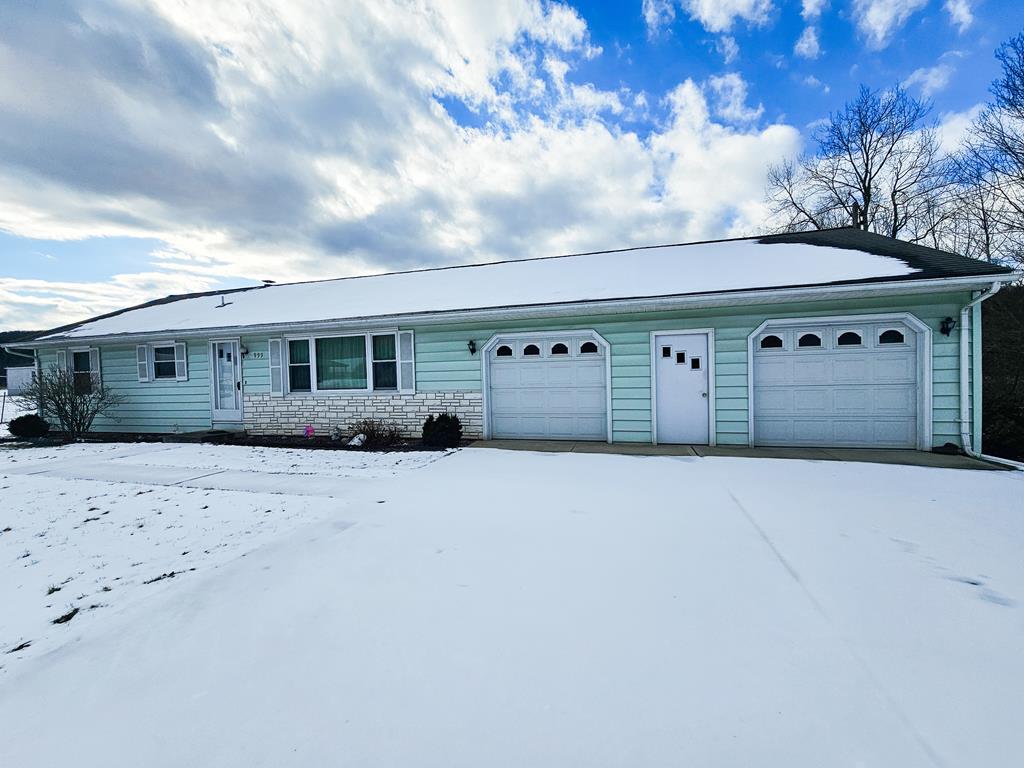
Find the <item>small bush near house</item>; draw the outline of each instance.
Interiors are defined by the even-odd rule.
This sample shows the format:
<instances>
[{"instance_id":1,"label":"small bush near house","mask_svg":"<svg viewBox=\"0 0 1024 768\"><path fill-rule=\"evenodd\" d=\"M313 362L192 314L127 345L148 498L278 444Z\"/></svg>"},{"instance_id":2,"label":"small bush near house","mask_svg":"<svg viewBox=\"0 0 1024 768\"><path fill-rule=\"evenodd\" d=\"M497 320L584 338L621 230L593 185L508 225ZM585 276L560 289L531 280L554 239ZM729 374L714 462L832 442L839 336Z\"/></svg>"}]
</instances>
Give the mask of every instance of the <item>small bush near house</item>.
<instances>
[{"instance_id":1,"label":"small bush near house","mask_svg":"<svg viewBox=\"0 0 1024 768\"><path fill-rule=\"evenodd\" d=\"M442 413L436 416L432 415L428 416L423 426L422 441L424 445L432 447L457 447L462 439L462 426L457 414Z\"/></svg>"},{"instance_id":2,"label":"small bush near house","mask_svg":"<svg viewBox=\"0 0 1024 768\"><path fill-rule=\"evenodd\" d=\"M70 440L77 440L90 431L96 417L109 412L128 399L125 394L114 390L102 383L98 376L77 373L52 364L48 370L40 372L16 400L23 407L46 413Z\"/></svg>"},{"instance_id":3,"label":"small bush near house","mask_svg":"<svg viewBox=\"0 0 1024 768\"><path fill-rule=\"evenodd\" d=\"M37 438L45 436L50 431L50 425L42 418L35 414L26 414L11 420L8 424L8 429L13 436L21 438Z\"/></svg>"},{"instance_id":4,"label":"small bush near house","mask_svg":"<svg viewBox=\"0 0 1024 768\"><path fill-rule=\"evenodd\" d=\"M368 449L375 449L393 446L401 440L401 432L399 427L394 423L382 420L370 419L365 419L354 424L350 431L352 435L363 435L364 437L361 447Z\"/></svg>"}]
</instances>

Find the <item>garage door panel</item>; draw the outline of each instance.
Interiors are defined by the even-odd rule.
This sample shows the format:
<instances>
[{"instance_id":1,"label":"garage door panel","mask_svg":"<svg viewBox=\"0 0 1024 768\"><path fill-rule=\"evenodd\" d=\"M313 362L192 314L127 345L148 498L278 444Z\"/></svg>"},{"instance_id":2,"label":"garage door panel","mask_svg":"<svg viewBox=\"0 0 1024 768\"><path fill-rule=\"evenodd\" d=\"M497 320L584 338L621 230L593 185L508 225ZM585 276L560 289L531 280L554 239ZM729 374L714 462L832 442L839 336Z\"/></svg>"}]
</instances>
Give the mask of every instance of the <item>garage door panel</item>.
<instances>
[{"instance_id":1,"label":"garage door panel","mask_svg":"<svg viewBox=\"0 0 1024 768\"><path fill-rule=\"evenodd\" d=\"M874 397L875 412L881 414L895 414L904 415L912 410L915 405L915 396L913 391L904 387L885 387L872 390Z\"/></svg>"},{"instance_id":2,"label":"garage door panel","mask_svg":"<svg viewBox=\"0 0 1024 768\"><path fill-rule=\"evenodd\" d=\"M792 378L790 358L782 357L773 359L759 359L755 360L755 372L758 381L765 385L769 385L775 383L788 383Z\"/></svg>"},{"instance_id":3,"label":"garage door panel","mask_svg":"<svg viewBox=\"0 0 1024 768\"><path fill-rule=\"evenodd\" d=\"M767 388L762 391L759 407L764 414L780 413L785 414L791 411L793 407L794 397L794 393L792 389L785 389L779 388L769 389Z\"/></svg>"},{"instance_id":4,"label":"garage door panel","mask_svg":"<svg viewBox=\"0 0 1024 768\"><path fill-rule=\"evenodd\" d=\"M578 365L577 374L576 385L586 387L604 387L606 373L604 363L598 364L588 361L587 363Z\"/></svg>"},{"instance_id":5,"label":"garage door panel","mask_svg":"<svg viewBox=\"0 0 1024 768\"><path fill-rule=\"evenodd\" d=\"M893 419L875 422L875 439L876 443L895 446L901 446L913 441L916 433L916 421L907 419Z\"/></svg>"},{"instance_id":6,"label":"garage door panel","mask_svg":"<svg viewBox=\"0 0 1024 768\"><path fill-rule=\"evenodd\" d=\"M792 363L792 384L823 384L828 382L829 376L829 362L827 358L819 357L795 358Z\"/></svg>"},{"instance_id":7,"label":"garage door panel","mask_svg":"<svg viewBox=\"0 0 1024 768\"><path fill-rule=\"evenodd\" d=\"M832 424L833 434L830 442L834 445L851 445L870 444L876 442L874 424L865 420L837 421Z\"/></svg>"},{"instance_id":8,"label":"garage door panel","mask_svg":"<svg viewBox=\"0 0 1024 768\"><path fill-rule=\"evenodd\" d=\"M607 439L606 359L604 353L582 357L578 355L580 344L591 339L577 335L563 338L546 338L540 341L530 339L507 342L516 350L520 350L528 343L536 343L542 351L541 356L502 358L498 359L492 351L488 357L488 405L491 435L496 438ZM565 343L571 352L566 356L550 356L551 347L558 342Z\"/></svg>"},{"instance_id":9,"label":"garage door panel","mask_svg":"<svg viewBox=\"0 0 1024 768\"><path fill-rule=\"evenodd\" d=\"M801 444L819 444L830 441L832 434L832 421L825 419L795 419L793 423L792 433L794 443Z\"/></svg>"},{"instance_id":10,"label":"garage door panel","mask_svg":"<svg viewBox=\"0 0 1024 768\"><path fill-rule=\"evenodd\" d=\"M859 387L847 387L831 389L834 412L838 414L870 414L873 410L872 406L873 398L872 389Z\"/></svg>"},{"instance_id":11,"label":"garage door panel","mask_svg":"<svg viewBox=\"0 0 1024 768\"><path fill-rule=\"evenodd\" d=\"M916 332L902 323L821 323L814 324L823 330L825 339L836 339L845 329L857 329L868 345L867 349L831 347L807 349L793 348L793 334L786 334L786 348L761 350L755 346L752 384L754 433L755 444L779 445L866 447L917 447L919 392ZM906 344L888 346L875 343L882 328L900 328L907 340Z\"/></svg>"},{"instance_id":12,"label":"garage door panel","mask_svg":"<svg viewBox=\"0 0 1024 768\"><path fill-rule=\"evenodd\" d=\"M881 383L914 383L916 367L916 358L909 353L905 354L879 356L874 359L874 381Z\"/></svg>"},{"instance_id":13,"label":"garage door panel","mask_svg":"<svg viewBox=\"0 0 1024 768\"><path fill-rule=\"evenodd\" d=\"M840 383L857 383L870 381L872 368L871 360L867 355L849 356L838 354L832 358L832 373L831 382Z\"/></svg>"},{"instance_id":14,"label":"garage door panel","mask_svg":"<svg viewBox=\"0 0 1024 768\"><path fill-rule=\"evenodd\" d=\"M821 387L813 388L794 388L792 395L792 412L803 415L812 415L826 414L831 410L833 403L832 390Z\"/></svg>"}]
</instances>

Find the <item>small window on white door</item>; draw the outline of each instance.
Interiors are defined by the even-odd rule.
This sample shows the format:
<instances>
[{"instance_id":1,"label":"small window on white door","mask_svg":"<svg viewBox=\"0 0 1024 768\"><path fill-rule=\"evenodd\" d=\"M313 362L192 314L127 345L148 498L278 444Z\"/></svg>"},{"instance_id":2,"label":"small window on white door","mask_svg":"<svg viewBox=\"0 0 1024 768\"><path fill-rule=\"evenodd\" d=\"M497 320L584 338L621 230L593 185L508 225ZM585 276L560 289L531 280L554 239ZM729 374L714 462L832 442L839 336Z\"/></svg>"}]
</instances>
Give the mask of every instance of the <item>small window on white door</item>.
<instances>
[{"instance_id":1,"label":"small window on white door","mask_svg":"<svg viewBox=\"0 0 1024 768\"><path fill-rule=\"evenodd\" d=\"M676 364L686 364L686 355L685 351L679 351L675 353Z\"/></svg>"},{"instance_id":2,"label":"small window on white door","mask_svg":"<svg viewBox=\"0 0 1024 768\"><path fill-rule=\"evenodd\" d=\"M580 354L598 354L598 347L596 343L591 341L588 341L583 343L580 347Z\"/></svg>"},{"instance_id":3,"label":"small window on white door","mask_svg":"<svg viewBox=\"0 0 1024 768\"><path fill-rule=\"evenodd\" d=\"M760 341L760 349L779 349L783 348L783 341L780 336L773 334L768 334L770 335L763 336Z\"/></svg>"},{"instance_id":4,"label":"small window on white door","mask_svg":"<svg viewBox=\"0 0 1024 768\"><path fill-rule=\"evenodd\" d=\"M692 370L701 370L701 357L691 357L690 366Z\"/></svg>"},{"instance_id":5,"label":"small window on white door","mask_svg":"<svg viewBox=\"0 0 1024 768\"><path fill-rule=\"evenodd\" d=\"M671 358L672 354L672 350L670 346L662 346L661 351L661 356L664 358Z\"/></svg>"}]
</instances>

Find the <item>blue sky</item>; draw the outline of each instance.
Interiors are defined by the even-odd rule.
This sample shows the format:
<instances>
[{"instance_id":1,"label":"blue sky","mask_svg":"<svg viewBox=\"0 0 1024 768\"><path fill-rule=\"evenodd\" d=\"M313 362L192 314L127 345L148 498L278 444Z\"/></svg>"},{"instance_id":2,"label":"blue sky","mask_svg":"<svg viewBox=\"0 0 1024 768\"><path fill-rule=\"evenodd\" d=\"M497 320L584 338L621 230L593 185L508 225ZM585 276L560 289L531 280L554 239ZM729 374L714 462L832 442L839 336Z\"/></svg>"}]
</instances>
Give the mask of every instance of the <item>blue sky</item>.
<instances>
[{"instance_id":1,"label":"blue sky","mask_svg":"<svg viewBox=\"0 0 1024 768\"><path fill-rule=\"evenodd\" d=\"M878 89L897 83L932 100L947 145L954 146L998 71L992 52L1001 41L1024 29L1024 3L993 0L639 0L623 3L454 0L413 10L398 2L359 0L325 6L255 0L245 9L218 3L186 5L179 0L42 2L7 5L0 31L0 329L47 327L166 294L277 279L298 279L755 233L770 226L762 199L766 165L807 150L810 129L865 84Z\"/></svg>"}]
</instances>

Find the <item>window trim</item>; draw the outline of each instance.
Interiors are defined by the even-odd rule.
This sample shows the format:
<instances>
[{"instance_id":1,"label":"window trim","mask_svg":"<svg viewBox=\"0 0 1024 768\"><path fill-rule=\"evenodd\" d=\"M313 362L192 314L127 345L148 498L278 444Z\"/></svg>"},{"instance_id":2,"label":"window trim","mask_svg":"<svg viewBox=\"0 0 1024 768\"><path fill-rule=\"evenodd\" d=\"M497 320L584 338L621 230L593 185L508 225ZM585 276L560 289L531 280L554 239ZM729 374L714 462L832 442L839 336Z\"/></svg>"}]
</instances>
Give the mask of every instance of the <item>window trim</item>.
<instances>
[{"instance_id":1,"label":"window trim","mask_svg":"<svg viewBox=\"0 0 1024 768\"><path fill-rule=\"evenodd\" d=\"M823 331L814 329L803 329L794 332L794 341L795 343L794 350L812 350L816 349L821 350L826 349L826 335ZM815 345L802 345L801 342L804 337L810 335L816 337L819 342Z\"/></svg>"},{"instance_id":2,"label":"window trim","mask_svg":"<svg viewBox=\"0 0 1024 768\"><path fill-rule=\"evenodd\" d=\"M835 328L833 339L834 350L847 349L862 349L866 348L865 340L866 335L863 329L859 328ZM857 335L860 340L858 344L840 344L839 338L848 333L853 333Z\"/></svg>"},{"instance_id":3,"label":"window trim","mask_svg":"<svg viewBox=\"0 0 1024 768\"><path fill-rule=\"evenodd\" d=\"M571 357L571 348L565 341L555 341L549 345L549 357ZM560 346L564 348L564 352L555 352L555 347L557 347Z\"/></svg>"},{"instance_id":4,"label":"window trim","mask_svg":"<svg viewBox=\"0 0 1024 768\"><path fill-rule=\"evenodd\" d=\"M176 343L172 341L170 342L158 342L149 344L148 364L149 366L149 379L151 382L160 381L178 381L176 362ZM174 373L170 376L156 376L156 364L155 353L158 348L170 348L172 354L169 362L174 366Z\"/></svg>"},{"instance_id":5,"label":"window trim","mask_svg":"<svg viewBox=\"0 0 1024 768\"><path fill-rule=\"evenodd\" d=\"M903 329L893 326L881 326L877 331L875 341L875 345L879 347L889 348L894 347L905 347L909 346L907 339L907 332ZM893 331L899 333L901 337L901 341L897 342L881 342L881 336L889 331Z\"/></svg>"},{"instance_id":6,"label":"window trim","mask_svg":"<svg viewBox=\"0 0 1024 768\"><path fill-rule=\"evenodd\" d=\"M92 394L97 386L101 386L101 367L99 347L84 346L68 347L65 352L64 361L63 365L71 376L73 381L76 373L88 373L90 378L90 389L88 393L80 393L83 394ZM80 372L76 372L74 366L75 353L85 353L88 357L89 363L89 367L88 371ZM93 368L94 361L98 367ZM60 365L59 356L58 357L58 365Z\"/></svg>"},{"instance_id":7,"label":"window trim","mask_svg":"<svg viewBox=\"0 0 1024 768\"><path fill-rule=\"evenodd\" d=\"M543 357L541 345L534 341L529 341L521 344L521 358L539 358ZM526 350L531 347L537 350L536 354L527 352Z\"/></svg>"},{"instance_id":8,"label":"window trim","mask_svg":"<svg viewBox=\"0 0 1024 768\"><path fill-rule=\"evenodd\" d=\"M138 383L150 384L155 383L185 382L189 380L188 363L188 343L174 339L162 339L136 345L136 370ZM174 375L157 378L155 374L155 348L173 348L173 353ZM145 378L142 378L143 367L145 371ZM180 346L181 356L177 355Z\"/></svg>"},{"instance_id":9,"label":"window trim","mask_svg":"<svg viewBox=\"0 0 1024 768\"><path fill-rule=\"evenodd\" d=\"M413 340L412 357L410 361L403 361L401 355L401 333L412 333L395 328L382 328L353 333L328 333L309 335L286 335L282 337L282 367L284 371L282 378L283 395L308 396L354 396L406 394L415 393L415 366L413 370L413 387L406 389L402 389L402 374L401 367L404 362L415 362L415 340ZM315 341L321 339L352 338L363 337L367 371L365 388L341 389L322 389L317 386L316 348ZM395 339L396 388L374 389L372 336L393 335ZM310 390L292 390L290 379L290 345L291 341L307 341L310 354Z\"/></svg>"}]
</instances>

